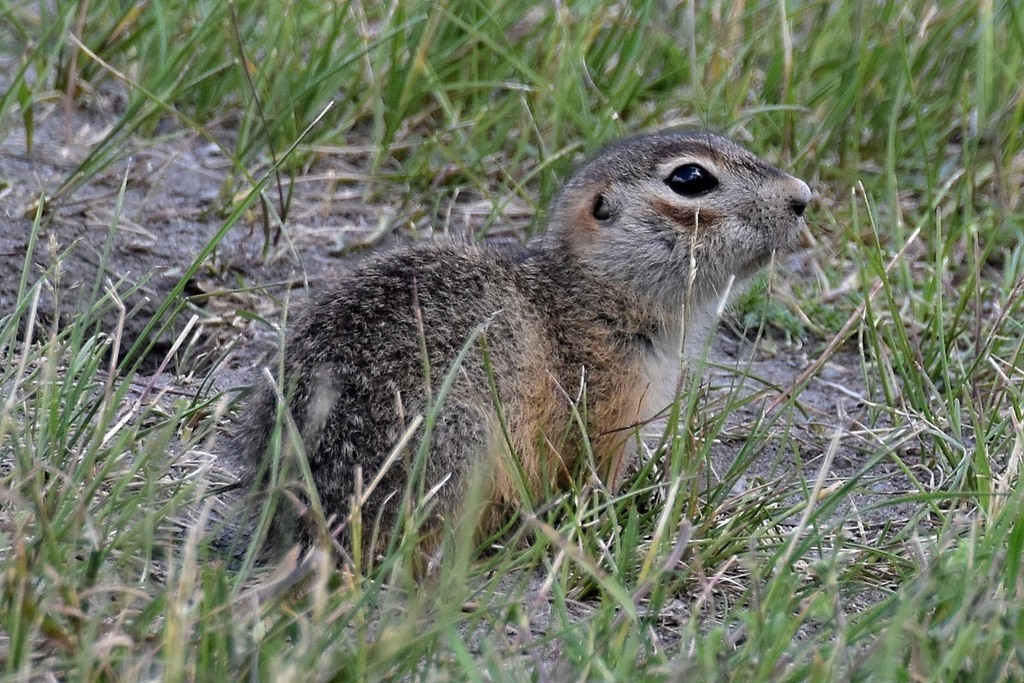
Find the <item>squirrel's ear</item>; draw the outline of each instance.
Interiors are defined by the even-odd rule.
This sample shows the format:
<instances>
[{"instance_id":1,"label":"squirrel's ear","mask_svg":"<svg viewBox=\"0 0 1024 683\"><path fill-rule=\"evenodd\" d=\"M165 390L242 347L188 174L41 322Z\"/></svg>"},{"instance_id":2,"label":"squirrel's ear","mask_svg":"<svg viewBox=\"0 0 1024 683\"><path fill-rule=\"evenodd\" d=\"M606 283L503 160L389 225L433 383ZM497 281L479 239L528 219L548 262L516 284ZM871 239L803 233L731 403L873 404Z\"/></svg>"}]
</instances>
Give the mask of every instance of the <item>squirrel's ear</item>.
<instances>
[{"instance_id":1,"label":"squirrel's ear","mask_svg":"<svg viewBox=\"0 0 1024 683\"><path fill-rule=\"evenodd\" d=\"M599 221L603 221L608 219L611 217L612 213L603 193L597 193L593 200L591 211L592 216Z\"/></svg>"}]
</instances>

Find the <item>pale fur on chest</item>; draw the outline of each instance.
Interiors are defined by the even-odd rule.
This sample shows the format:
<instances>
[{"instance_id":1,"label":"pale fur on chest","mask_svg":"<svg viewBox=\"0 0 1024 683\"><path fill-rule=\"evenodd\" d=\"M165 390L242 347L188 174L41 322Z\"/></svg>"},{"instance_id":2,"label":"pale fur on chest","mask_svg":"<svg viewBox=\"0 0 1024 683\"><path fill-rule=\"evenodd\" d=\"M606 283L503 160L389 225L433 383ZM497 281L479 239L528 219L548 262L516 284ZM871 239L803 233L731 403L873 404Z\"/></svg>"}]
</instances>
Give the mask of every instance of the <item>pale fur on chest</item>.
<instances>
[{"instance_id":1,"label":"pale fur on chest","mask_svg":"<svg viewBox=\"0 0 1024 683\"><path fill-rule=\"evenodd\" d=\"M646 383L646 387L638 412L638 422L647 422L662 414L676 399L677 394L680 389L683 371L690 363L705 356L707 335L711 322L711 315L692 316L684 324L677 324L675 332L669 333L652 340L652 345L645 356L643 365Z\"/></svg>"},{"instance_id":2,"label":"pale fur on chest","mask_svg":"<svg viewBox=\"0 0 1024 683\"><path fill-rule=\"evenodd\" d=\"M683 346L679 337L674 335L670 338L657 340L644 358L643 369L646 382L638 412L637 421L641 423L649 421L659 415L674 401L679 387L683 364Z\"/></svg>"}]
</instances>

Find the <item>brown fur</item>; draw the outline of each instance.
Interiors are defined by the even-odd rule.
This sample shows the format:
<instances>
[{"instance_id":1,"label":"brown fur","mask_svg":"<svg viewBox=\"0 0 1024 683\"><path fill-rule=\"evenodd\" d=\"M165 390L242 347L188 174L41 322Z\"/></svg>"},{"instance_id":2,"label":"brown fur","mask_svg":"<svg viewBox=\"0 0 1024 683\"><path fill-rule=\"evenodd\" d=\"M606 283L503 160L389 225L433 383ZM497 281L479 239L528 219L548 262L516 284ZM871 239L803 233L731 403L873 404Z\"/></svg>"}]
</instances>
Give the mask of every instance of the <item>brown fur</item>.
<instances>
[{"instance_id":1,"label":"brown fur","mask_svg":"<svg viewBox=\"0 0 1024 683\"><path fill-rule=\"evenodd\" d=\"M691 207L682 207L658 197L652 203L655 211L674 223L680 225L689 225L699 232L712 232L724 217L721 212L706 209L702 210L696 210Z\"/></svg>"},{"instance_id":2,"label":"brown fur","mask_svg":"<svg viewBox=\"0 0 1024 683\"><path fill-rule=\"evenodd\" d=\"M472 514L481 534L491 533L525 504L538 505L578 475L589 443L597 473L614 490L636 443L635 428L669 405L679 382L680 351L699 348L707 318L734 279L749 276L775 251L791 244L803 226L802 211L810 197L806 184L771 167L724 138L702 132L643 135L614 144L582 167L553 202L548 231L519 251L454 244L422 245L376 256L316 294L291 324L284 354L284 394L301 439L324 514L344 524L357 491L356 472L361 469L363 489L377 476L409 421L430 413L461 349L468 343L466 354L437 413L423 469L411 480L413 462L426 435L422 426L402 457L384 472L363 505L364 544L375 521L382 532L371 552L382 549L400 516L406 490L435 496L432 516L423 530L422 549L432 554L453 522L464 515L476 481L483 487L481 504ZM261 381L243 419L238 444L253 473L274 454L269 448L278 390ZM682 163L704 163L720 186L695 198L675 193L665 184L665 170ZM291 537L294 521L285 514L278 530ZM586 437L573 421L576 414L585 415ZM337 536L344 548L352 539L345 529Z\"/></svg>"}]
</instances>

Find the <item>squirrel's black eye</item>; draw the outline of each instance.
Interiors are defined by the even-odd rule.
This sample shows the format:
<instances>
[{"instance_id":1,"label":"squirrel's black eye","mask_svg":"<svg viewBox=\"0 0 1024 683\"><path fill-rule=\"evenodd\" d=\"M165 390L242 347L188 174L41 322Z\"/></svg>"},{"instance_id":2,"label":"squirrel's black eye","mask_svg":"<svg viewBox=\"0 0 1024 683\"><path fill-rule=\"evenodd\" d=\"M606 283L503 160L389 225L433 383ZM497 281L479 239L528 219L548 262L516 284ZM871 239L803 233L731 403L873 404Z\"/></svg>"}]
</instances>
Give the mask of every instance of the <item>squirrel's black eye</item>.
<instances>
[{"instance_id":1,"label":"squirrel's black eye","mask_svg":"<svg viewBox=\"0 0 1024 683\"><path fill-rule=\"evenodd\" d=\"M603 195L600 194L595 197L592 207L592 216L598 220L606 220L611 217L611 211L607 204Z\"/></svg>"},{"instance_id":2,"label":"squirrel's black eye","mask_svg":"<svg viewBox=\"0 0 1024 683\"><path fill-rule=\"evenodd\" d=\"M694 197L702 195L716 188L719 184L717 178L708 170L698 164L688 163L674 169L664 181L674 193L688 197Z\"/></svg>"}]
</instances>

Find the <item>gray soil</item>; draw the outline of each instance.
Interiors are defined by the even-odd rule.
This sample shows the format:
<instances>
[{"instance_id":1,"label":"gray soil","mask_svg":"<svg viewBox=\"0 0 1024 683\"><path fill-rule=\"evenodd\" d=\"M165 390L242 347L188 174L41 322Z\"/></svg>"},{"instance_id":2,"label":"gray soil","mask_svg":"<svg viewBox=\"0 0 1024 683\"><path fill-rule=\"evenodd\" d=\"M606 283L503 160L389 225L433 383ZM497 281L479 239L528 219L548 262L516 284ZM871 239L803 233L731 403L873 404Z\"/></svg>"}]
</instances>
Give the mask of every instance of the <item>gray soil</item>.
<instances>
[{"instance_id":1,"label":"gray soil","mask_svg":"<svg viewBox=\"0 0 1024 683\"><path fill-rule=\"evenodd\" d=\"M249 208L179 292L174 288L221 227L229 162L214 145L188 134L171 131L158 141L141 142L70 195L47 204L31 263L30 282L47 279L37 316L44 324L77 316L96 282L113 285L132 314L126 319L121 349L130 348L159 307L169 299L183 307L166 328L144 340L152 345L141 371L163 386L190 386L211 371L215 391L243 387L278 348L277 326L290 299L298 300L330 274L345 269L366 250L430 237L432 232L471 233L484 222L492 207L465 193L439 213L434 202L388 201L393 193L376 191L379 200L367 202L366 150L355 147L325 153L297 180L285 227L278 238L272 213L268 231L259 203ZM856 477L870 456L887 448L912 449L916 439L884 445L875 436L869 393L863 380L861 359L849 348L832 357L799 394L796 408L769 414L778 421L757 444L751 465L733 485L739 500L754 499L758 490L782 479L799 478L812 488L835 435L839 433L823 483L827 490ZM0 145L0 205L4 220L0 240L0 315L13 310L38 200L53 194L104 133L113 114L75 111L68 124L58 108L38 118L33 148L27 151L21 134L7 135ZM710 421L716 408L745 395L754 397L731 414L710 445L714 472L725 473L750 436L765 407L795 382L824 346L801 348L765 338L757 342L724 326L715 337L711 358L718 364L704 375ZM872 506L914 489L907 477L883 456L833 514L847 521L845 532L858 543L875 544L884 525L912 520L914 506ZM506 207L502 222L507 234L522 234L531 217L526 207ZM199 318L176 356L168 361L165 356L191 316ZM800 254L782 267L778 280L801 277ZM101 330L113 332L118 318L113 309L104 316ZM122 182L126 182L119 219L115 222ZM266 194L276 203L273 187Z\"/></svg>"}]
</instances>

